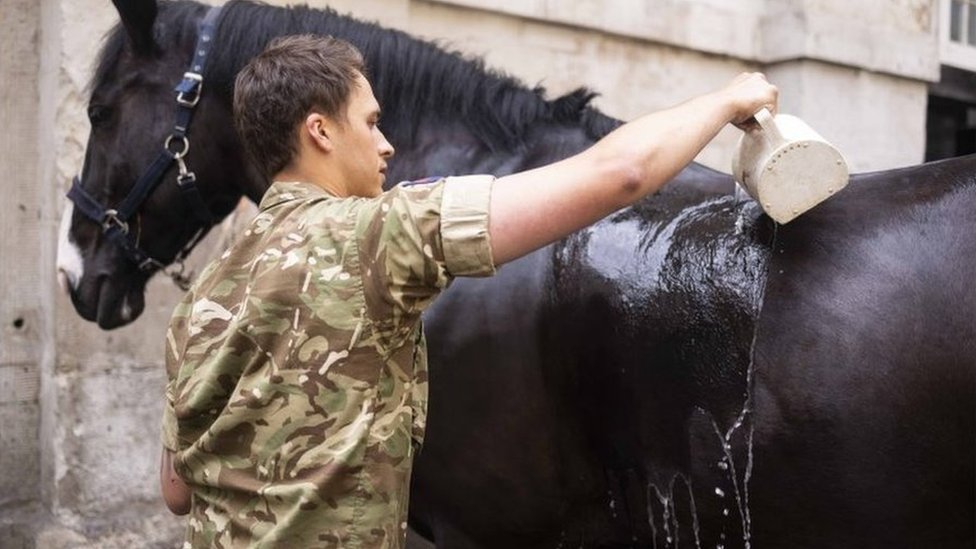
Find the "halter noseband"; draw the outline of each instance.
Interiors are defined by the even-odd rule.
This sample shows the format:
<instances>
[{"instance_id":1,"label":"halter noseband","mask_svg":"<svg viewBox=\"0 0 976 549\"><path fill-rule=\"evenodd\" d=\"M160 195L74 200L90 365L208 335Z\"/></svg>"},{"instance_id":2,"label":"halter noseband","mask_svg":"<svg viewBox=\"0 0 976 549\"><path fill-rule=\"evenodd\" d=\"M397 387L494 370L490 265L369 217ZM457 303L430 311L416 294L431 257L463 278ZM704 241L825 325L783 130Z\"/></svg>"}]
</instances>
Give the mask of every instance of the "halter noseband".
<instances>
[{"instance_id":1,"label":"halter noseband","mask_svg":"<svg viewBox=\"0 0 976 549\"><path fill-rule=\"evenodd\" d=\"M183 274L183 261L213 222L213 218L198 189L194 172L188 170L184 159L189 149L188 129L196 106L201 96L204 70L208 54L212 46L216 27L222 7L211 7L201 22L192 60L189 69L175 88L177 108L174 128L163 144L163 149L137 181L120 206L116 208L106 208L82 187L79 177L75 176L67 196L85 216L99 224L106 237L120 247L127 258L137 265L140 270L147 273L162 269L184 292L189 286L189 278ZM178 171L176 182L195 215L204 224L172 261L178 265L176 269L166 270L166 264L152 257L139 247L139 237L130 232L129 222L142 204L159 185L174 161L177 165Z\"/></svg>"}]
</instances>

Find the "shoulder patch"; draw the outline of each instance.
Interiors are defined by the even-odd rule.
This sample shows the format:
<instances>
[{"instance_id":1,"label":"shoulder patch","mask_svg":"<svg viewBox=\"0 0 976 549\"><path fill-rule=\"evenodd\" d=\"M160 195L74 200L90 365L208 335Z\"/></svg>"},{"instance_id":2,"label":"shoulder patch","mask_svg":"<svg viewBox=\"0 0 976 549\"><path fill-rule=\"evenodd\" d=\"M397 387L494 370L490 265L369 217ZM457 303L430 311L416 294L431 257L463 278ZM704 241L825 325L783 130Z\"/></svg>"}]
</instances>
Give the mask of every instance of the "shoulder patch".
<instances>
[{"instance_id":1,"label":"shoulder patch","mask_svg":"<svg viewBox=\"0 0 976 549\"><path fill-rule=\"evenodd\" d=\"M403 187L408 187L420 185L426 185L434 183L440 181L445 178L442 176L435 176L411 181L406 181L398 184Z\"/></svg>"}]
</instances>

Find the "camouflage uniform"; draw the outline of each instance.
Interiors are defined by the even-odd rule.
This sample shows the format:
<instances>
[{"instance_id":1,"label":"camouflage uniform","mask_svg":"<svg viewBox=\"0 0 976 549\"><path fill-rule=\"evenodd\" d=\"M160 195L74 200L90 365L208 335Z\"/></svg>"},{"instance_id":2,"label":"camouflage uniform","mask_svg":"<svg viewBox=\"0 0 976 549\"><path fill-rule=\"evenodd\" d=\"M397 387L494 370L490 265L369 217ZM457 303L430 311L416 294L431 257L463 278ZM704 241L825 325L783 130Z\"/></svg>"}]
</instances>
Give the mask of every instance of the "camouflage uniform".
<instances>
[{"instance_id":1,"label":"camouflage uniform","mask_svg":"<svg viewBox=\"0 0 976 549\"><path fill-rule=\"evenodd\" d=\"M455 276L491 275L494 271L488 238L487 214L492 177L474 176L396 188L376 198L338 198L311 184L275 182L262 200L259 213L236 244L210 265L175 310L167 336L166 362L169 379L163 423L163 446L176 453L175 468L194 490L185 547L402 547L405 537L409 480L413 455L423 439L427 398L426 352L420 320L421 313Z\"/></svg>"}]
</instances>

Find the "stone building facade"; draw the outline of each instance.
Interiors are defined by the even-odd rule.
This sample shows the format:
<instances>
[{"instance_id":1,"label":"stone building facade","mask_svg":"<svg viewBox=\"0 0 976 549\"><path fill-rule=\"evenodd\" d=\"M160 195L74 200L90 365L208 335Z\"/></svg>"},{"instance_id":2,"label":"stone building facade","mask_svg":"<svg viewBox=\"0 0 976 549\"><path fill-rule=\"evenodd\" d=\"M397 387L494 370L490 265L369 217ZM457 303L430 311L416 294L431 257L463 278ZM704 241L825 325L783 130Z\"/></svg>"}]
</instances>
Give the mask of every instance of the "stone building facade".
<instances>
[{"instance_id":1,"label":"stone building facade","mask_svg":"<svg viewBox=\"0 0 976 549\"><path fill-rule=\"evenodd\" d=\"M145 314L131 327L105 333L80 319L56 284L54 272L57 225L69 179L80 167L88 130L85 114L86 87L101 37L117 19L110 3L102 0L0 0L0 121L0 164L4 197L0 204L0 547L173 547L181 532L180 522L166 513L157 495L158 423L164 377L161 360L163 327L180 292L162 279L151 282ZM741 71L762 70L782 89L782 110L804 118L844 152L855 171L893 168L976 149L976 0L501 0L316 0L311 2L447 43L532 84L543 84L553 96L584 84L602 93L595 105L624 120L716 88ZM698 159L727 172L737 135L728 129ZM220 246L218 233L207 244L209 251ZM196 252L196 264L205 262L207 249Z\"/></svg>"}]
</instances>

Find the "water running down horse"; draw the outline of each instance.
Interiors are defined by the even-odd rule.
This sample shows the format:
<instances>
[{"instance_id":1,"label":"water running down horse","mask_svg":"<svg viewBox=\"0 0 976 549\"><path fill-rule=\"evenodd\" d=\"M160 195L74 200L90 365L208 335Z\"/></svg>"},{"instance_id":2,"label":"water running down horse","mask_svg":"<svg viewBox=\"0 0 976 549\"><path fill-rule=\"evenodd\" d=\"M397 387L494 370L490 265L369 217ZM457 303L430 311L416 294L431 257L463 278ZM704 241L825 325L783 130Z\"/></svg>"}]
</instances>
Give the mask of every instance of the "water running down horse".
<instances>
[{"instance_id":1,"label":"water running down horse","mask_svg":"<svg viewBox=\"0 0 976 549\"><path fill-rule=\"evenodd\" d=\"M730 177L693 164L659 195L501 270L489 281L458 280L426 317L431 357L431 403L427 444L416 465L410 523L441 547L759 547L972 547L974 538L974 404L976 400L976 297L976 156L931 165L856 176L845 193L784 227L777 227L751 205L734 199ZM398 147L390 181L434 174L516 171L562 158L587 146L617 124L587 106L591 95L585 89L549 102L537 91L398 32L320 11L231 2L224 11L191 133L192 147L187 157L213 216L224 217L242 194L256 201L266 186L247 165L230 122L230 87L237 70L273 36L297 32L327 33L346 38L364 50L384 116L384 130ZM143 167L155 156L170 126L171 89L185 69L205 6L192 2L159 3L125 2L120 26L109 37L94 78L89 114L93 125L80 184L109 206L120 202ZM141 313L147 275L98 235L99 226L69 210L64 219L65 252L77 254L70 274L72 299L80 315L108 329L133 321ZM154 258L173 258L201 225L175 189L174 170L139 210L140 243Z\"/></svg>"}]
</instances>

